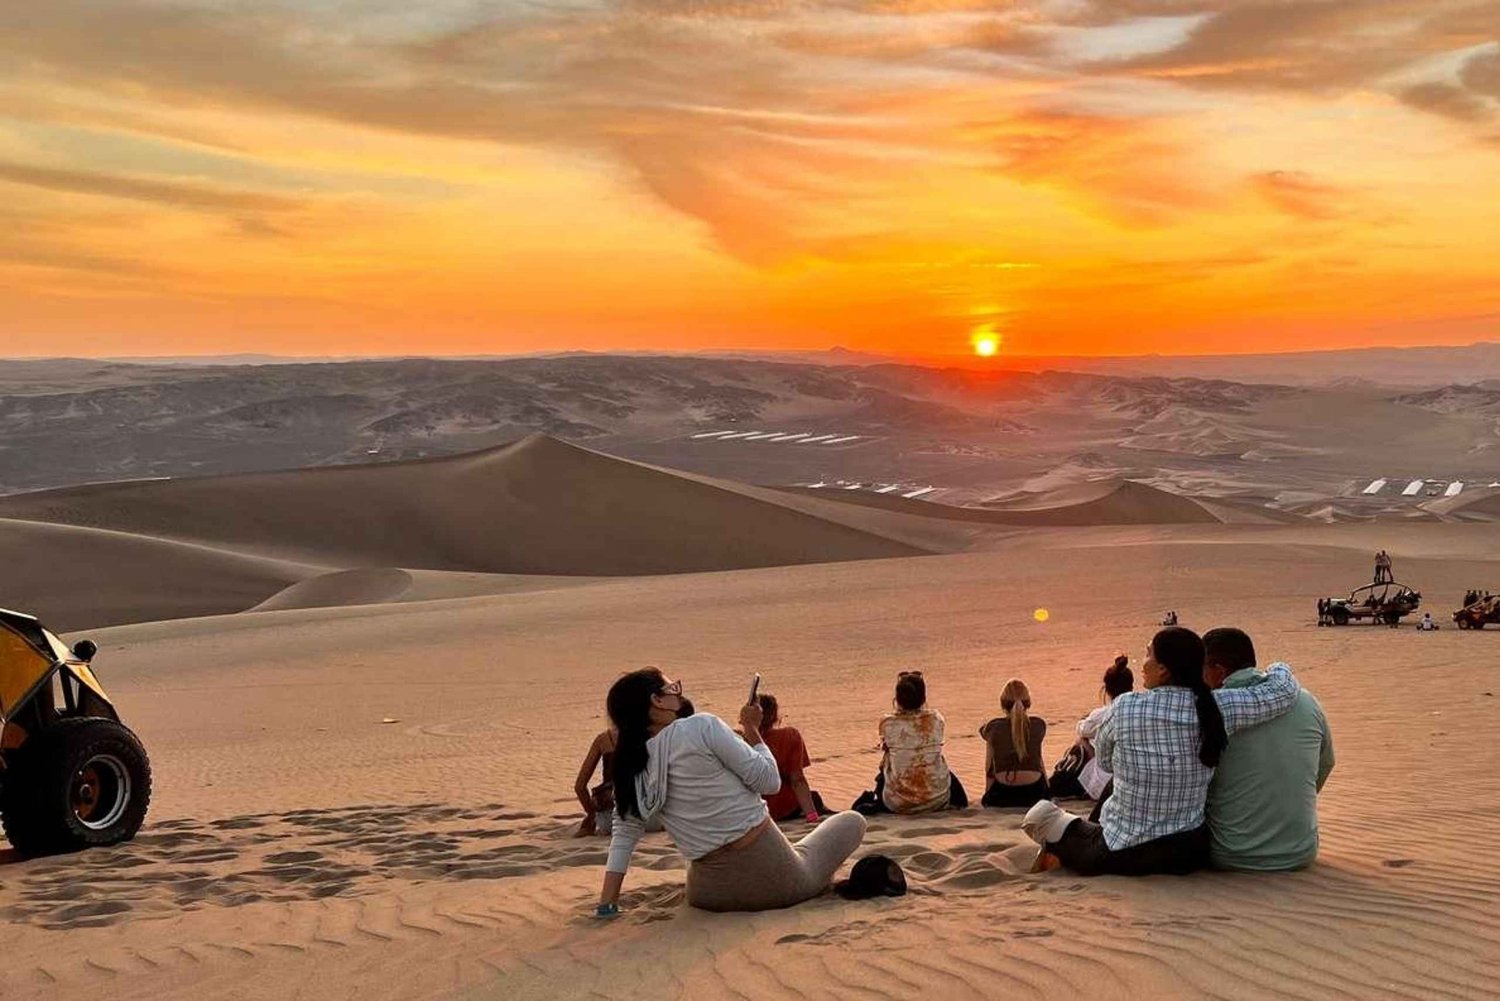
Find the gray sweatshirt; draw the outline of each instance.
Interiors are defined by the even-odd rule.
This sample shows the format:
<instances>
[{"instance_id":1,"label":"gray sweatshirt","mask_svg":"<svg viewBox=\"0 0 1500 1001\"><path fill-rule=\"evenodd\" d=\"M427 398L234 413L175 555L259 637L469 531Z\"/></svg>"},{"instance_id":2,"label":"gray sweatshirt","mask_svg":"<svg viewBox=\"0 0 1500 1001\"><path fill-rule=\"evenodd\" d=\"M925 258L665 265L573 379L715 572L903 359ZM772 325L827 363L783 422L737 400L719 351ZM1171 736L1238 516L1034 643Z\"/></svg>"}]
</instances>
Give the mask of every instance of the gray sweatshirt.
<instances>
[{"instance_id":1,"label":"gray sweatshirt","mask_svg":"<svg viewBox=\"0 0 1500 1001\"><path fill-rule=\"evenodd\" d=\"M626 873L634 849L649 822L658 817L682 855L690 862L740 838L769 816L763 797L780 789L779 771L771 752L764 743L752 747L716 716L704 713L674 722L647 741L648 763L635 782L641 818L620 816L617 806L606 871Z\"/></svg>"}]
</instances>

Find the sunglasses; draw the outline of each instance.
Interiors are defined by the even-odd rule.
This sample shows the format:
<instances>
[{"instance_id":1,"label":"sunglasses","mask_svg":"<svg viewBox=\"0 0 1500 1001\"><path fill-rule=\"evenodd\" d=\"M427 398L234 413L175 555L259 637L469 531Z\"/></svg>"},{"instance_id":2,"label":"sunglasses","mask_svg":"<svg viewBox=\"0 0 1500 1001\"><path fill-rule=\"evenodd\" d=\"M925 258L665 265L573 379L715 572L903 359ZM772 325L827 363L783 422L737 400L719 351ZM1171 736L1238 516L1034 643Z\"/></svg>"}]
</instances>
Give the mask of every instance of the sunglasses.
<instances>
[{"instance_id":1,"label":"sunglasses","mask_svg":"<svg viewBox=\"0 0 1500 1001\"><path fill-rule=\"evenodd\" d=\"M682 695L682 682L679 680L666 684L657 694L661 696L669 695L679 697Z\"/></svg>"}]
</instances>

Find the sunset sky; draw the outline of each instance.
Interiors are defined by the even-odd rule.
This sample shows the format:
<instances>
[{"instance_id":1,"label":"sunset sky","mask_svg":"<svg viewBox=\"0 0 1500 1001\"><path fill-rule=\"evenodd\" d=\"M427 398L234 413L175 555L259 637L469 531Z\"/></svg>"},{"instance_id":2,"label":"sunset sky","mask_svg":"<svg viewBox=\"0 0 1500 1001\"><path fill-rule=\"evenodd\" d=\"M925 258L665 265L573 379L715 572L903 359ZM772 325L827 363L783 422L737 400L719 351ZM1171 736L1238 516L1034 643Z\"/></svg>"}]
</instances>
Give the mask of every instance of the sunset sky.
<instances>
[{"instance_id":1,"label":"sunset sky","mask_svg":"<svg viewBox=\"0 0 1500 1001\"><path fill-rule=\"evenodd\" d=\"M808 0L0 0L0 355L483 354L562 349L848 348L929 355L966 352L992 334L1004 354L1214 353L1500 340L1500 0L1096 0Z\"/></svg>"}]
</instances>

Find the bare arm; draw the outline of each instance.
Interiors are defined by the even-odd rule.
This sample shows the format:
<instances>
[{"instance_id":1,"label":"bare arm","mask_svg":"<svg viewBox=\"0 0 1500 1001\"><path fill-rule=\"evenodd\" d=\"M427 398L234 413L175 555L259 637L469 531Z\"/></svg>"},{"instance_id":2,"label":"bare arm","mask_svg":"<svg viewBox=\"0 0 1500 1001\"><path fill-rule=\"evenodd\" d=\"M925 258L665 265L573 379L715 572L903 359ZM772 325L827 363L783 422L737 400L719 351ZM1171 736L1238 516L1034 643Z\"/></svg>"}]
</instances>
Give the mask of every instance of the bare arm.
<instances>
[{"instance_id":1,"label":"bare arm","mask_svg":"<svg viewBox=\"0 0 1500 1001\"><path fill-rule=\"evenodd\" d=\"M799 806L806 818L815 815L817 811L812 798L810 786L804 775L799 772L790 779L791 785Z\"/></svg>"},{"instance_id":2,"label":"bare arm","mask_svg":"<svg viewBox=\"0 0 1500 1001\"><path fill-rule=\"evenodd\" d=\"M592 816L595 812L592 800L589 794L589 784L602 756L602 750L601 746L602 734L594 738L575 780L575 793L586 815Z\"/></svg>"}]
</instances>

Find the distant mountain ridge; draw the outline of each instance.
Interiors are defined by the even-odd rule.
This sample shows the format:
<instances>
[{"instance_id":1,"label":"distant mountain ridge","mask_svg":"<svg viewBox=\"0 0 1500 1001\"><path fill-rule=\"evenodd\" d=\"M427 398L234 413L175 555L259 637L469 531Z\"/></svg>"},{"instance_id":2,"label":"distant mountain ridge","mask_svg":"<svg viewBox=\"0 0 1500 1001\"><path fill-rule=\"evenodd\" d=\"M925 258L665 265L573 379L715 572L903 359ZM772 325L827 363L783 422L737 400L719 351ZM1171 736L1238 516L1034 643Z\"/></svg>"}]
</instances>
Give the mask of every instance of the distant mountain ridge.
<instances>
[{"instance_id":1,"label":"distant mountain ridge","mask_svg":"<svg viewBox=\"0 0 1500 1001\"><path fill-rule=\"evenodd\" d=\"M969 371L889 364L840 366L704 357L578 355L486 361L422 359L187 367L76 361L13 363L0 376L0 493L100 480L253 471L428 457L493 446L535 431L582 442L620 434L659 435L707 426L829 426L855 434L928 433L962 439L975 433L1025 433L1030 407L1107 402L1121 418L1152 416L1173 405L1238 411L1287 390L1214 380L1137 379L1052 372Z\"/></svg>"}]
</instances>

